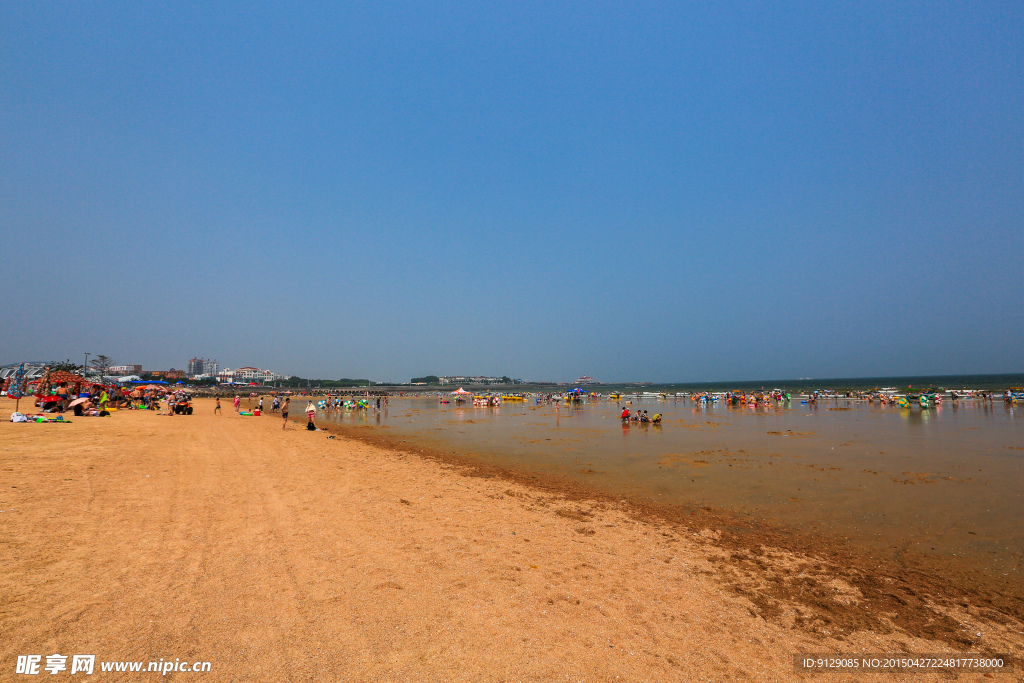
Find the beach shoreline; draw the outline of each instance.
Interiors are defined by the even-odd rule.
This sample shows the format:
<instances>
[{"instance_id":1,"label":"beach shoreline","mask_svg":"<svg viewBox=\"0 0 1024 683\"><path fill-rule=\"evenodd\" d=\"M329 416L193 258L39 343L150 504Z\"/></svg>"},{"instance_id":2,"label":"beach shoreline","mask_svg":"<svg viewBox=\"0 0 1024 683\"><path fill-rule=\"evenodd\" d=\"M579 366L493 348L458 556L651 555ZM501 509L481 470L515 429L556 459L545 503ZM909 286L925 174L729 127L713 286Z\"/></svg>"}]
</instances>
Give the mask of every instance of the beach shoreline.
<instances>
[{"instance_id":1,"label":"beach shoreline","mask_svg":"<svg viewBox=\"0 0 1024 683\"><path fill-rule=\"evenodd\" d=\"M517 680L565 677L589 680L790 680L812 677L793 671L793 655L802 652L1021 652L1021 613L961 577L940 577L926 567L870 567L839 551L788 543L772 530L701 509L678 515L543 477L475 464L410 444L392 443L368 429L306 432L301 421L282 431L280 416L240 417L223 401L223 415L213 415L213 400L197 399L195 415L168 417L145 411L119 411L109 418L76 418L73 425L1 424L2 466L8 485L0 489L6 634L0 679L7 677L18 654L92 652L110 659L192 656L215 663L218 680L438 680ZM920 674L913 681L942 680L943 674ZM869 680L869 676L839 675L831 680ZM13 409L13 401L2 399L0 411Z\"/></svg>"},{"instance_id":2,"label":"beach shoreline","mask_svg":"<svg viewBox=\"0 0 1024 683\"><path fill-rule=\"evenodd\" d=\"M851 544L831 533L813 533L773 520L769 522L723 508L704 505L671 504L605 490L581 481L531 469L519 469L481 459L469 459L463 452L443 450L389 435L373 425L351 426L320 422L324 429L384 449L415 455L460 468L467 476L505 479L557 498L619 510L637 520L694 535L724 552L721 567L724 581L739 594L752 595L760 614L776 614L783 605L800 604L813 618L841 629L886 628L886 624L867 615L872 610L848 609L842 603L830 604L806 588L810 574L816 574L815 582L827 582L838 577L859 588L866 600L875 602L873 611L899 615L900 626L924 637L937 638L960 648L972 644L957 623L940 617L920 595L940 596L945 605L979 604L1005 617L1024 623L1024 584L991 572L979 572L973 560L902 551L892 559ZM811 559L822 566L809 574L805 571L795 583L765 561L764 548Z\"/></svg>"}]
</instances>

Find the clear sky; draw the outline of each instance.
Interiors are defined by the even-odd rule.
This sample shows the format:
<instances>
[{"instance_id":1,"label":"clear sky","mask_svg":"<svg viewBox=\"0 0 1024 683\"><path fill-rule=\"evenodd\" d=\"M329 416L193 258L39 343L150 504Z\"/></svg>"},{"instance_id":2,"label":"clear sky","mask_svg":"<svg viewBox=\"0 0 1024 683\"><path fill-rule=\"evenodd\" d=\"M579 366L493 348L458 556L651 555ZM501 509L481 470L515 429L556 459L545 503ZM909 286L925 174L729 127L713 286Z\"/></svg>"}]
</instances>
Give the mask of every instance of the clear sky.
<instances>
[{"instance_id":1,"label":"clear sky","mask_svg":"<svg viewBox=\"0 0 1024 683\"><path fill-rule=\"evenodd\" d=\"M1024 5L1019 0L886 2L326 2L278 3L50 2L0 2L0 287L3 296L0 362L78 358L86 351L152 369L181 368L193 354L303 376L404 381L421 374L505 374L521 378L676 381L1024 371Z\"/></svg>"}]
</instances>

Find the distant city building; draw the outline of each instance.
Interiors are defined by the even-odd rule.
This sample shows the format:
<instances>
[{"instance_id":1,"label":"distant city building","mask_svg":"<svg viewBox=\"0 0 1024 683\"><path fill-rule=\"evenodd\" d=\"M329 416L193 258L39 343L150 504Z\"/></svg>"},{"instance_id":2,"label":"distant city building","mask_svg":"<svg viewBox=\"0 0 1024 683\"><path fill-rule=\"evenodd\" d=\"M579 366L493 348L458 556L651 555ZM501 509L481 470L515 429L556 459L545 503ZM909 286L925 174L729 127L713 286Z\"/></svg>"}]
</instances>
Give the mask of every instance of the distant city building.
<instances>
[{"instance_id":1,"label":"distant city building","mask_svg":"<svg viewBox=\"0 0 1024 683\"><path fill-rule=\"evenodd\" d=\"M126 365L112 366L107 369L107 374L111 376L139 375L142 371L142 364L135 364L133 365Z\"/></svg>"},{"instance_id":2,"label":"distant city building","mask_svg":"<svg viewBox=\"0 0 1024 683\"><path fill-rule=\"evenodd\" d=\"M267 370L247 366L232 370L227 368L217 373L217 377L220 382L249 383L264 383L273 382L282 379L286 379L285 375L280 375Z\"/></svg>"},{"instance_id":3,"label":"distant city building","mask_svg":"<svg viewBox=\"0 0 1024 683\"><path fill-rule=\"evenodd\" d=\"M145 374L148 378L169 380L176 379L184 379L184 372L173 368L165 371L161 370L154 370L146 371Z\"/></svg>"},{"instance_id":4,"label":"distant city building","mask_svg":"<svg viewBox=\"0 0 1024 683\"><path fill-rule=\"evenodd\" d=\"M219 369L219 365L216 360L200 358L193 358L188 361L187 371L188 377L213 376L217 376Z\"/></svg>"}]
</instances>

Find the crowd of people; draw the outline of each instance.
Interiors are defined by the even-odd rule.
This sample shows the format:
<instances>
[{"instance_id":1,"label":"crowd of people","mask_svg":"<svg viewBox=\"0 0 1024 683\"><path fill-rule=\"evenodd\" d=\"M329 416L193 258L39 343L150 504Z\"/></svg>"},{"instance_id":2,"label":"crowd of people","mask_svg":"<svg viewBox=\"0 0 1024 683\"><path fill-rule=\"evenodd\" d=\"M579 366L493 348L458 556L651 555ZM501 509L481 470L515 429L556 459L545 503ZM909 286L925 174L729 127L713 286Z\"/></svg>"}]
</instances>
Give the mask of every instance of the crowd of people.
<instances>
[{"instance_id":1,"label":"crowd of people","mask_svg":"<svg viewBox=\"0 0 1024 683\"><path fill-rule=\"evenodd\" d=\"M648 415L648 410L637 409L633 414L628 407L623 407L620 417L624 424L632 423L651 424L661 424L663 418L662 414L658 413L651 416Z\"/></svg>"},{"instance_id":2,"label":"crowd of people","mask_svg":"<svg viewBox=\"0 0 1024 683\"><path fill-rule=\"evenodd\" d=\"M191 395L181 390L176 391L150 386L123 387L118 385L88 384L71 385L67 382L61 382L44 394L35 396L35 405L44 413L64 413L72 410L76 416L86 416L97 414L104 416L114 410L134 410L139 409L160 411L162 402L166 401L167 409L166 414L174 414L176 405L187 404L191 401Z\"/></svg>"}]
</instances>

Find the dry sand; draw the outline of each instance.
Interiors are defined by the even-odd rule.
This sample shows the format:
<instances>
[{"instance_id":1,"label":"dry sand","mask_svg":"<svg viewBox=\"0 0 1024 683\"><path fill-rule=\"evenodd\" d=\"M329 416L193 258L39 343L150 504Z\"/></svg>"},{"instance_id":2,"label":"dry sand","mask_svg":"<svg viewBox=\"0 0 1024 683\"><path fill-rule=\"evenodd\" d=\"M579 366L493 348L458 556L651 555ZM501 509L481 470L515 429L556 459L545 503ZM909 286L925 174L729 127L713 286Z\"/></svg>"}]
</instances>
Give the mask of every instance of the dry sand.
<instances>
[{"instance_id":1,"label":"dry sand","mask_svg":"<svg viewBox=\"0 0 1024 683\"><path fill-rule=\"evenodd\" d=\"M941 605L941 596L916 596L963 632L959 642L948 628L930 641L920 628L902 629L898 598L891 612L833 622L806 608L813 603L841 605L851 614L880 610L851 582L830 575L820 561L770 547L740 553L717 542L719 530L701 523L686 526L637 517L627 505L560 497L547 490L342 437L281 426L280 416L239 417L225 400L222 415L214 415L212 400L199 400L195 415L167 417L144 411L120 411L108 418L77 418L72 425L0 423L0 680L31 680L14 674L18 654L96 654L98 660L210 660L212 673L171 673L169 680L264 681L492 681L951 680L945 675L802 674L793 672L794 653L1021 652L1021 622L971 603ZM801 584L811 597L790 603L765 597L784 575ZM158 674L97 673L83 680L153 680ZM0 398L0 415L7 419L14 402ZM961 674L957 680L991 680L979 674ZM1021 680L1019 672L995 680Z\"/></svg>"}]
</instances>

